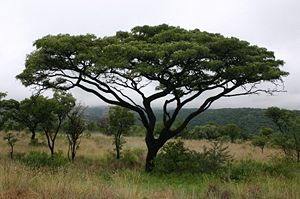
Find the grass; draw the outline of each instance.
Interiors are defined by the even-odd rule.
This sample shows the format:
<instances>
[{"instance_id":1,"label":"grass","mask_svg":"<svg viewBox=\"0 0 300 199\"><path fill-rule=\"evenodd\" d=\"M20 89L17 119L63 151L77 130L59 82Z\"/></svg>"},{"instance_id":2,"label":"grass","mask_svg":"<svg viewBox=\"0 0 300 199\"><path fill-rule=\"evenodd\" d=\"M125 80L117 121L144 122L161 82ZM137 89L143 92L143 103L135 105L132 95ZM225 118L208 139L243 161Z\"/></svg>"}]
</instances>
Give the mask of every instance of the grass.
<instances>
[{"instance_id":1,"label":"grass","mask_svg":"<svg viewBox=\"0 0 300 199\"><path fill-rule=\"evenodd\" d=\"M109 151L113 150L112 141L110 137L97 134L93 134L90 138L86 137L81 140L81 144L74 164L67 164L54 170L47 167L34 168L27 166L17 160L10 160L8 156L8 147L2 139L0 139L0 198L123 198L139 198L143 199L170 198L174 199L187 198L263 198L277 199L282 198L293 199L300 198L300 164L286 163L281 160L273 160L280 152L273 149L266 149L264 153L247 143L235 144L228 143L231 152L237 160L233 163L236 170L232 170L236 175L245 177L238 179L216 175L200 174L195 175L189 174L148 174L143 172L143 164L146 148L142 137L127 137L124 150L144 151L137 159L130 163L123 160L117 162ZM19 136L20 141L16 143L15 149L16 153L28 153L32 151L48 152L47 146L28 146L29 136L22 132ZM201 141L187 140L186 144L189 148L200 151L204 145L208 145L208 141ZM66 156L67 146L66 138L59 136L56 145L56 151L60 150ZM44 141L41 136L38 141Z\"/></svg>"}]
</instances>

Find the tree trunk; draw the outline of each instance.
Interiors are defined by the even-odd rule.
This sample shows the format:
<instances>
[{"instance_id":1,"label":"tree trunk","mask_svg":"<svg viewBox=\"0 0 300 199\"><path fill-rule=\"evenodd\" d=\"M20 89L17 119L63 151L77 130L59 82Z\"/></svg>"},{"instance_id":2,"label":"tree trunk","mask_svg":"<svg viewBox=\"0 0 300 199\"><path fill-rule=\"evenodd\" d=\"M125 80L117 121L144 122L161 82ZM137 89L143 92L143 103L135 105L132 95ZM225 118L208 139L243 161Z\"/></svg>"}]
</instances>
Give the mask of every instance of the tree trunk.
<instances>
[{"instance_id":1,"label":"tree trunk","mask_svg":"<svg viewBox=\"0 0 300 199\"><path fill-rule=\"evenodd\" d=\"M148 150L146 158L145 171L147 172L151 172L153 170L154 166L154 160L160 148L156 146L155 145L154 143L153 145L149 145L147 146Z\"/></svg>"},{"instance_id":2,"label":"tree trunk","mask_svg":"<svg viewBox=\"0 0 300 199\"><path fill-rule=\"evenodd\" d=\"M13 154L14 150L13 149L13 145L11 145L11 147L10 158L13 159Z\"/></svg>"},{"instance_id":3,"label":"tree trunk","mask_svg":"<svg viewBox=\"0 0 300 199\"><path fill-rule=\"evenodd\" d=\"M51 147L50 145L51 156L53 159L54 155L54 142Z\"/></svg>"},{"instance_id":4,"label":"tree trunk","mask_svg":"<svg viewBox=\"0 0 300 199\"><path fill-rule=\"evenodd\" d=\"M121 141L121 134L115 134L117 135L113 135L115 136L115 140L116 154L116 159L120 159L120 155Z\"/></svg>"},{"instance_id":5,"label":"tree trunk","mask_svg":"<svg viewBox=\"0 0 300 199\"><path fill-rule=\"evenodd\" d=\"M174 137L174 135L170 135L171 132L167 131L162 131L164 132L161 132L159 137L160 138L156 139L153 137L153 133L147 133L145 141L146 141L147 148L148 150L146 158L145 171L147 172L151 172L154 168L154 160L159 150L170 138Z\"/></svg>"},{"instance_id":6,"label":"tree trunk","mask_svg":"<svg viewBox=\"0 0 300 199\"><path fill-rule=\"evenodd\" d=\"M120 159L120 152L119 147L116 147L116 151L117 155L116 153L116 159Z\"/></svg>"},{"instance_id":7,"label":"tree trunk","mask_svg":"<svg viewBox=\"0 0 300 199\"><path fill-rule=\"evenodd\" d=\"M32 130L31 133L32 133L31 138L31 143L35 143L34 142L36 138L35 139L36 135L35 130Z\"/></svg>"},{"instance_id":8,"label":"tree trunk","mask_svg":"<svg viewBox=\"0 0 300 199\"><path fill-rule=\"evenodd\" d=\"M75 158L76 152L75 147L77 146L73 146L72 155L72 162L73 162Z\"/></svg>"}]
</instances>

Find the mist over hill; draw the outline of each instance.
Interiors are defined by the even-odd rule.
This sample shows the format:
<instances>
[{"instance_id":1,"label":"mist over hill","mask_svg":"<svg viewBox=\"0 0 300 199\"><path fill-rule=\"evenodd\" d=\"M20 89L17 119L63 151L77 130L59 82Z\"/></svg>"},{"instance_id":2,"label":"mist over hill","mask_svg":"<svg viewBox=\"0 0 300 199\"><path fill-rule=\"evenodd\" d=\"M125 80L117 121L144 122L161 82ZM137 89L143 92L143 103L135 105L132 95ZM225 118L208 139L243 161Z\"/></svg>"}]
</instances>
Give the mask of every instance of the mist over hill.
<instances>
[{"instance_id":1,"label":"mist over hill","mask_svg":"<svg viewBox=\"0 0 300 199\"><path fill-rule=\"evenodd\" d=\"M188 128L190 129L197 125L204 125L210 122L213 122L222 125L230 123L234 123L238 125L242 130L242 134L255 134L259 132L260 128L264 127L268 127L276 129L272 121L264 115L265 109L251 108L224 108L220 109L210 109L206 111L199 115L195 118L189 123ZM88 107L85 112L86 119L94 121L98 121L100 118L104 117L108 110L109 106L99 106L95 107ZM178 117L179 120L185 118L189 114L195 110L193 107L188 109L182 109ZM155 114L157 118L157 121L162 121L163 111L155 108Z\"/></svg>"}]
</instances>

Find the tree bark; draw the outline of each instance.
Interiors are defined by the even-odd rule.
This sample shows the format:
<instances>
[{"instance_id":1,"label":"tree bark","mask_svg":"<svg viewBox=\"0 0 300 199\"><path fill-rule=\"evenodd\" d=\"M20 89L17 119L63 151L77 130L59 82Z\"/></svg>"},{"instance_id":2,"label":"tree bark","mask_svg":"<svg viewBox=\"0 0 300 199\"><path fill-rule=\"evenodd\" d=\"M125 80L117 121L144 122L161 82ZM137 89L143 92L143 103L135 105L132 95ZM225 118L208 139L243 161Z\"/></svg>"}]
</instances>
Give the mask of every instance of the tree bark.
<instances>
[{"instance_id":1,"label":"tree bark","mask_svg":"<svg viewBox=\"0 0 300 199\"><path fill-rule=\"evenodd\" d=\"M154 160L160 148L170 139L167 135L168 135L168 133L164 131L165 132L161 132L160 137L157 139L154 138L152 133L151 136L147 135L145 140L146 140L147 149L148 149L146 158L145 171L147 172L151 172L154 168Z\"/></svg>"},{"instance_id":2,"label":"tree bark","mask_svg":"<svg viewBox=\"0 0 300 199\"><path fill-rule=\"evenodd\" d=\"M9 145L11 146L10 158L13 159L13 151L14 153L13 145Z\"/></svg>"},{"instance_id":3,"label":"tree bark","mask_svg":"<svg viewBox=\"0 0 300 199\"><path fill-rule=\"evenodd\" d=\"M151 146L147 146L148 150L146 158L145 171L147 172L151 172L154 168L154 160L160 148L154 145L149 145Z\"/></svg>"},{"instance_id":4,"label":"tree bark","mask_svg":"<svg viewBox=\"0 0 300 199\"><path fill-rule=\"evenodd\" d=\"M31 130L32 135L31 136L31 143L34 143L34 141L36 138L35 139L36 135L35 130Z\"/></svg>"},{"instance_id":5,"label":"tree bark","mask_svg":"<svg viewBox=\"0 0 300 199\"><path fill-rule=\"evenodd\" d=\"M51 157L54 157L54 143L50 148L51 153Z\"/></svg>"},{"instance_id":6,"label":"tree bark","mask_svg":"<svg viewBox=\"0 0 300 199\"><path fill-rule=\"evenodd\" d=\"M116 151L117 155L116 153L116 159L120 159L120 151L118 146L116 146Z\"/></svg>"}]
</instances>

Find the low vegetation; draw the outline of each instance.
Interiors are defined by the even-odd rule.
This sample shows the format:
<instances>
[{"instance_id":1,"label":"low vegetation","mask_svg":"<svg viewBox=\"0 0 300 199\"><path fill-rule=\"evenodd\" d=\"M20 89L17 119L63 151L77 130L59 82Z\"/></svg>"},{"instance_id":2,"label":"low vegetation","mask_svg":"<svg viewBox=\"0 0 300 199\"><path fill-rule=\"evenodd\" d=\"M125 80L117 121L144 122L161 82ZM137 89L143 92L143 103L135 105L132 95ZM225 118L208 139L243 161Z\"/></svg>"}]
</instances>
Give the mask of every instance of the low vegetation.
<instances>
[{"instance_id":1,"label":"low vegetation","mask_svg":"<svg viewBox=\"0 0 300 199\"><path fill-rule=\"evenodd\" d=\"M77 156L72 164L67 157L68 147L66 135L58 134L56 146L57 151L52 158L47 147L46 138L38 132L37 137L40 141L39 146L28 145L30 138L29 134L22 132L17 134L19 140L15 145L15 159L11 160L8 153L9 147L2 138L0 142L0 174L0 198L150 198L256 198L300 198L300 192L298 188L300 184L300 164L283 157L281 150L266 147L263 153L249 142L237 143L226 142L222 144L203 140L170 140L157 157L158 167L153 173L149 174L143 171L146 147L142 137L125 137L126 142L120 159L116 159L113 150L112 137L93 133L89 136L83 134ZM172 158L179 158L175 161L177 166L166 167L165 162L175 160ZM206 170L197 170L196 164L200 164ZM166 173L165 168L174 168ZM182 160L188 157L188 162ZM1 136L6 135L1 132Z\"/></svg>"}]
</instances>

